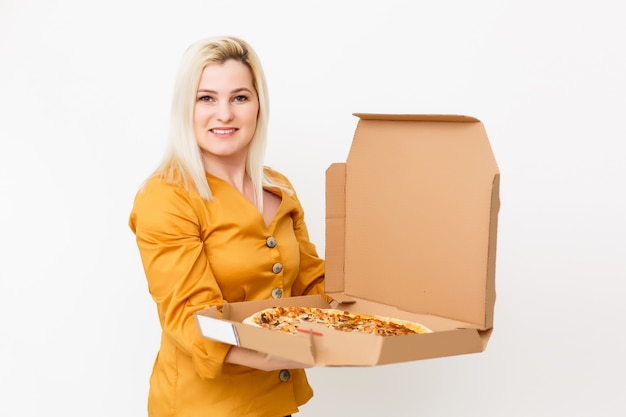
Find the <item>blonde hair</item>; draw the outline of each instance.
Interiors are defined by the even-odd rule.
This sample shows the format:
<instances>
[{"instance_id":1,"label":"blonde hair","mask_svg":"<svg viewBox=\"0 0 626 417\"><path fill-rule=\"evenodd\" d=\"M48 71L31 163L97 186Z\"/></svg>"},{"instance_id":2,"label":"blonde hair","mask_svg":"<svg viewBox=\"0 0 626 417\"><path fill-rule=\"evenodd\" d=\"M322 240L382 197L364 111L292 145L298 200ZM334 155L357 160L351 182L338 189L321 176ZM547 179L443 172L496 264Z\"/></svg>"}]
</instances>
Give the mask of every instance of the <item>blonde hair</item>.
<instances>
[{"instance_id":1,"label":"blonde hair","mask_svg":"<svg viewBox=\"0 0 626 417\"><path fill-rule=\"evenodd\" d=\"M208 183L199 147L196 140L193 127L193 117L197 91L202 72L207 65L220 64L232 59L242 63L250 69L259 102L259 109L255 133L251 141L246 164L246 174L250 177L254 189L258 209L262 212L263 206L263 186L277 187L293 194L286 184L278 183L265 173L263 164L267 139L267 129L269 118L269 104L266 80L259 58L251 47L243 40L230 36L204 38L191 45L183 55L175 82L172 103L168 146L163 160L152 176L157 175L164 181L174 184L182 184L187 188L193 185L203 200L211 201L213 196Z\"/></svg>"}]
</instances>

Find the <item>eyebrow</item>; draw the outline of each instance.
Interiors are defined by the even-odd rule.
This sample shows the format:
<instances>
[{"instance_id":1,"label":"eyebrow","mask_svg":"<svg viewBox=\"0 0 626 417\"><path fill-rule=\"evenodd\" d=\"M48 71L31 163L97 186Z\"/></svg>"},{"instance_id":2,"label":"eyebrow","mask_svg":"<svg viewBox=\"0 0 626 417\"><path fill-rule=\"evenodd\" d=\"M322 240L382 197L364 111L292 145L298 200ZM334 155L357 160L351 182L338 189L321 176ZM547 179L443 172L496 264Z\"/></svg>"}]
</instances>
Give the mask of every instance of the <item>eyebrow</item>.
<instances>
[{"instance_id":1,"label":"eyebrow","mask_svg":"<svg viewBox=\"0 0 626 417\"><path fill-rule=\"evenodd\" d=\"M230 94L235 94L243 91L245 92L252 93L252 91L247 88L243 87L242 88L238 88L231 91ZM218 94L218 92L214 90L206 89L200 89L196 92L199 93L205 93Z\"/></svg>"}]
</instances>

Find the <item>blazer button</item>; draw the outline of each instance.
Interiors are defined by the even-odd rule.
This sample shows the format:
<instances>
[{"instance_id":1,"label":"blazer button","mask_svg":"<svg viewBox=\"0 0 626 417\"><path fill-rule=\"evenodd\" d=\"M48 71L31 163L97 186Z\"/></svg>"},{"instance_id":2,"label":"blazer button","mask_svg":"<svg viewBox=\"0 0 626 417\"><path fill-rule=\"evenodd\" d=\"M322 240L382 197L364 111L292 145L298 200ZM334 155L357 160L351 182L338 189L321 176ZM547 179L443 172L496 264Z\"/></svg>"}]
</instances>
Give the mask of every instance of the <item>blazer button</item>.
<instances>
[{"instance_id":1,"label":"blazer button","mask_svg":"<svg viewBox=\"0 0 626 417\"><path fill-rule=\"evenodd\" d=\"M276 247L277 243L276 239L275 238L270 236L266 239L266 243L267 247L272 248Z\"/></svg>"},{"instance_id":2,"label":"blazer button","mask_svg":"<svg viewBox=\"0 0 626 417\"><path fill-rule=\"evenodd\" d=\"M271 294L272 298L277 299L281 298L283 294L283 292L281 288L273 288Z\"/></svg>"},{"instance_id":3,"label":"blazer button","mask_svg":"<svg viewBox=\"0 0 626 417\"><path fill-rule=\"evenodd\" d=\"M277 262L278 263L273 264L272 269L273 273L278 274L283 270L283 268L282 264Z\"/></svg>"},{"instance_id":4,"label":"blazer button","mask_svg":"<svg viewBox=\"0 0 626 417\"><path fill-rule=\"evenodd\" d=\"M287 370L281 370L279 373L279 377L280 381L285 382L287 382L290 378L290 372Z\"/></svg>"}]
</instances>

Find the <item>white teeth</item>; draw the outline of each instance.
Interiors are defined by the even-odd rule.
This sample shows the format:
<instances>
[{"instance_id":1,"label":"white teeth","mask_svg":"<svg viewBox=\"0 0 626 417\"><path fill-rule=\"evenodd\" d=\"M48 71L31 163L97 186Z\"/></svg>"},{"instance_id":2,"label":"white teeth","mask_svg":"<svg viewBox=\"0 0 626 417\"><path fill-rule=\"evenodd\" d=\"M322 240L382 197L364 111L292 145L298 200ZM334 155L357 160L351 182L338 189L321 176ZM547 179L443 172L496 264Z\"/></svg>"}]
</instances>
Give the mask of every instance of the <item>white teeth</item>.
<instances>
[{"instance_id":1,"label":"white teeth","mask_svg":"<svg viewBox=\"0 0 626 417\"><path fill-rule=\"evenodd\" d=\"M234 129L229 129L225 130L221 129L212 129L213 133L218 134L229 134L234 132L236 130Z\"/></svg>"}]
</instances>

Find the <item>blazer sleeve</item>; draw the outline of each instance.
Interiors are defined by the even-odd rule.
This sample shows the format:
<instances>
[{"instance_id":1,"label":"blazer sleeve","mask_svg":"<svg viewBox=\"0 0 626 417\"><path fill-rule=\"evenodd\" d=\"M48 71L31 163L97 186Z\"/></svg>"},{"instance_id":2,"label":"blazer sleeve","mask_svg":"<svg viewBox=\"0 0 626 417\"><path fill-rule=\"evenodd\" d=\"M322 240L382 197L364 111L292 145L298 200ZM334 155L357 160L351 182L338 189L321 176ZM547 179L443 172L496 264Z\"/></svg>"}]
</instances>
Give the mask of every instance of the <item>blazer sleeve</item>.
<instances>
[{"instance_id":1,"label":"blazer sleeve","mask_svg":"<svg viewBox=\"0 0 626 417\"><path fill-rule=\"evenodd\" d=\"M198 219L201 198L186 191L183 187L167 184L153 177L142 190L136 194L128 225L135 234L150 293L157 306L160 321L165 337L171 338L179 348L191 356L197 373L204 379L216 378L221 372L225 357L231 346L202 337L196 324L194 312L212 305L221 305L225 303L206 256L200 233L200 225Z\"/></svg>"}]
</instances>

